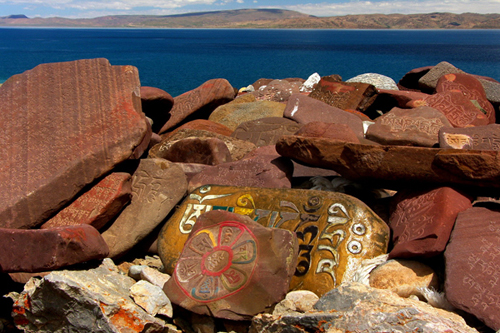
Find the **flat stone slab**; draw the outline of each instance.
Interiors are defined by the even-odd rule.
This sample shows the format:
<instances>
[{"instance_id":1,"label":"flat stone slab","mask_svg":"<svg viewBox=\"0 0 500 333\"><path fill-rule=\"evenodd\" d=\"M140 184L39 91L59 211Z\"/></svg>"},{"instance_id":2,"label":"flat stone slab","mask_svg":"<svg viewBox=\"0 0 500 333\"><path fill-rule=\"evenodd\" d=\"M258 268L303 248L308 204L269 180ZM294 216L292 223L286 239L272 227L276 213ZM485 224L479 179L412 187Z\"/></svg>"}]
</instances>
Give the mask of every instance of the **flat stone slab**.
<instances>
[{"instance_id":1,"label":"flat stone slab","mask_svg":"<svg viewBox=\"0 0 500 333\"><path fill-rule=\"evenodd\" d=\"M295 232L299 240L299 257L296 270L290 285L290 290L297 289L309 290L321 295L338 285L345 279L350 279L363 259L370 258L386 253L388 244L389 234L388 226L360 200L345 194L311 190L289 189L268 189L245 187L215 186L202 186L190 193L163 227L158 238L159 254L167 273L171 274L191 231L196 224L196 219L203 213L214 210L222 210L248 216L265 227L283 228Z\"/></svg>"},{"instance_id":2,"label":"flat stone slab","mask_svg":"<svg viewBox=\"0 0 500 333\"><path fill-rule=\"evenodd\" d=\"M281 117L267 117L245 122L239 125L230 136L253 143L258 147L270 145L274 145L281 135L287 135L294 134L303 126L292 120Z\"/></svg>"},{"instance_id":3,"label":"flat stone slab","mask_svg":"<svg viewBox=\"0 0 500 333\"><path fill-rule=\"evenodd\" d=\"M443 148L477 150L500 150L500 124L492 124L484 126L477 126L465 128L460 128L444 127L439 130L439 144L441 148Z\"/></svg>"},{"instance_id":4,"label":"flat stone slab","mask_svg":"<svg viewBox=\"0 0 500 333\"><path fill-rule=\"evenodd\" d=\"M383 188L399 188L412 184L416 185L429 184L460 184L481 187L500 187L500 155L498 151L463 150L397 146L377 146L340 142L330 139L293 136L284 136L278 141L276 148L279 154L286 157L292 158L310 165L334 170L344 177L358 181L376 183Z\"/></svg>"},{"instance_id":5,"label":"flat stone slab","mask_svg":"<svg viewBox=\"0 0 500 333\"><path fill-rule=\"evenodd\" d=\"M85 186L112 169L117 164L132 156L140 156L149 142L151 130L144 115L141 111L140 85L137 67L130 66L111 66L107 60L102 58L67 62L43 64L23 73L9 78L0 88L0 139L1 143L0 152L0 227L11 228L30 228L41 224L57 211Z\"/></svg>"},{"instance_id":6,"label":"flat stone slab","mask_svg":"<svg viewBox=\"0 0 500 333\"><path fill-rule=\"evenodd\" d=\"M250 319L258 313L265 311L285 297L289 287L290 279L294 272L298 249L297 237L292 231L265 227L246 216L225 211L214 210L203 214L198 218L183 249L171 279L164 285L164 291L172 302L199 314L234 320Z\"/></svg>"}]
</instances>

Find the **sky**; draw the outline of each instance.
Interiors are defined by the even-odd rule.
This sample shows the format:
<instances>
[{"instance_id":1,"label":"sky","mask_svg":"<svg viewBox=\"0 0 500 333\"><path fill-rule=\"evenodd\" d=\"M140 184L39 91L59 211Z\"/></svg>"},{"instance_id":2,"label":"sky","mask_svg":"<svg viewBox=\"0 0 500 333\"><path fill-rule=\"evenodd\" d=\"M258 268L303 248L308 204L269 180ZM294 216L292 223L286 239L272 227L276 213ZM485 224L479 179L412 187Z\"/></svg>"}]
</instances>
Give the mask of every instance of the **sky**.
<instances>
[{"instance_id":1,"label":"sky","mask_svg":"<svg viewBox=\"0 0 500 333\"><path fill-rule=\"evenodd\" d=\"M321 16L336 16L340 15L380 13L384 14L397 13L407 14L414 13L448 12L457 13L471 12L478 13L500 13L500 0L369 0L333 0L327 1L319 0L169 0L0 0L0 16L6 16L14 14L23 14L31 18L36 17L52 17L56 16L70 18L90 18L109 15L135 15L139 14L154 15L166 15L205 11L212 11L251 8L276 8L293 10L312 15Z\"/></svg>"}]
</instances>

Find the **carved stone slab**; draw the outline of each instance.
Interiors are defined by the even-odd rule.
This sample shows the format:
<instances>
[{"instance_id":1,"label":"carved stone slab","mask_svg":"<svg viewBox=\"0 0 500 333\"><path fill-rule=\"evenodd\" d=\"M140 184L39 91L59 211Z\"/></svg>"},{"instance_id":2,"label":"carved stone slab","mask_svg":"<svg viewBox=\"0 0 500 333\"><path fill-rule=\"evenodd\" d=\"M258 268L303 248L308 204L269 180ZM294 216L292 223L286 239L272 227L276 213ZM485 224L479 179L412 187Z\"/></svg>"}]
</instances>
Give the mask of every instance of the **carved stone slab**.
<instances>
[{"instance_id":1,"label":"carved stone slab","mask_svg":"<svg viewBox=\"0 0 500 333\"><path fill-rule=\"evenodd\" d=\"M187 186L186 176L182 170L173 163L163 159L141 159L139 166L133 176L132 181L132 201L123 211L113 223L102 235L109 247L109 257L114 258L118 257L124 254L140 241L150 234L163 220L174 206L180 201L185 194Z\"/></svg>"},{"instance_id":2,"label":"carved stone slab","mask_svg":"<svg viewBox=\"0 0 500 333\"><path fill-rule=\"evenodd\" d=\"M419 88L432 92L436 87L439 80L443 75L454 73L464 73L463 71L457 68L453 65L445 61L444 61L432 67L422 76L418 80L418 84Z\"/></svg>"},{"instance_id":3,"label":"carved stone slab","mask_svg":"<svg viewBox=\"0 0 500 333\"><path fill-rule=\"evenodd\" d=\"M168 274L172 272L190 232L201 214L214 210L223 210L247 216L266 227L282 228L295 232L299 240L299 257L295 274L292 279L290 289L310 290L320 295L339 285L343 279L349 279L363 259L375 257L387 251L389 232L388 226L362 202L355 198L341 193L294 189L264 189L245 187L214 186L202 186L192 192L182 203L163 228L158 239L159 254Z\"/></svg>"},{"instance_id":4,"label":"carved stone slab","mask_svg":"<svg viewBox=\"0 0 500 333\"><path fill-rule=\"evenodd\" d=\"M329 138L347 142L360 143L360 141L352 129L347 125L345 124L335 123L315 122L311 122L306 124L299 130L294 134L299 136L320 137Z\"/></svg>"},{"instance_id":5,"label":"carved stone slab","mask_svg":"<svg viewBox=\"0 0 500 333\"><path fill-rule=\"evenodd\" d=\"M281 80L273 80L264 87L262 87L255 91L250 93L256 97L256 100L260 101L264 100L278 102L283 102L285 103L292 94L300 92L300 88L302 84L302 80L293 81Z\"/></svg>"},{"instance_id":6,"label":"carved stone slab","mask_svg":"<svg viewBox=\"0 0 500 333\"><path fill-rule=\"evenodd\" d=\"M476 150L500 150L500 124L491 124L484 126L479 126L464 128L443 127L439 133L439 144L441 148L463 149Z\"/></svg>"},{"instance_id":7,"label":"carved stone slab","mask_svg":"<svg viewBox=\"0 0 500 333\"><path fill-rule=\"evenodd\" d=\"M172 302L196 313L234 320L249 319L258 313L265 311L285 297L296 265L298 249L297 237L291 231L264 227L247 216L228 212L214 210L203 214L198 218L186 242L171 278L164 286L164 291Z\"/></svg>"},{"instance_id":8,"label":"carved stone slab","mask_svg":"<svg viewBox=\"0 0 500 333\"><path fill-rule=\"evenodd\" d=\"M140 104L138 70L132 66L113 66L105 59L91 59L69 62L43 64L23 73L9 78L0 88L0 179L0 226L10 228L29 228L41 224L57 211L85 186L112 169L117 164L130 157L142 154L143 148L138 151L136 147L149 140L151 133Z\"/></svg>"},{"instance_id":9,"label":"carved stone slab","mask_svg":"<svg viewBox=\"0 0 500 333\"><path fill-rule=\"evenodd\" d=\"M500 261L500 213L483 207L474 207L459 214L448 245L445 252L446 266L446 276L445 287L447 300L457 308L473 314L496 332L500 327Z\"/></svg>"},{"instance_id":10,"label":"carved stone slab","mask_svg":"<svg viewBox=\"0 0 500 333\"><path fill-rule=\"evenodd\" d=\"M44 230L34 229L29 230L11 229L0 228L0 273L17 272L41 272L50 270L95 259L100 259L105 258L108 254L108 247L99 233L95 228L89 225L58 227Z\"/></svg>"},{"instance_id":11,"label":"carved stone slab","mask_svg":"<svg viewBox=\"0 0 500 333\"><path fill-rule=\"evenodd\" d=\"M174 100L170 94L163 90L158 88L146 86L141 86L140 91L141 95L141 99L142 109L146 116L152 119L153 122L152 127L152 131L157 134L158 132L169 118L170 117L169 112L173 106Z\"/></svg>"},{"instance_id":12,"label":"carved stone slab","mask_svg":"<svg viewBox=\"0 0 500 333\"><path fill-rule=\"evenodd\" d=\"M203 119L196 119L186 123L180 126L171 132L166 133L161 136L166 139L175 134L180 130L184 129L199 130L207 131L215 133L226 136L230 136L234 130L232 130L223 125L209 120Z\"/></svg>"},{"instance_id":13,"label":"carved stone slab","mask_svg":"<svg viewBox=\"0 0 500 333\"><path fill-rule=\"evenodd\" d=\"M242 140L250 141L258 147L270 145L274 145L281 135L288 135L293 134L301 128L301 125L294 121L283 117L267 117L245 122L239 125L234 131L231 136Z\"/></svg>"},{"instance_id":14,"label":"carved stone slab","mask_svg":"<svg viewBox=\"0 0 500 333\"><path fill-rule=\"evenodd\" d=\"M457 214L472 207L470 198L459 192L449 187L441 187L436 189L419 191L403 190L398 192L393 199L395 208L390 217L389 222L394 246L390 253L389 258L431 257L439 254L443 252L447 244L456 219Z\"/></svg>"},{"instance_id":15,"label":"carved stone slab","mask_svg":"<svg viewBox=\"0 0 500 333\"><path fill-rule=\"evenodd\" d=\"M283 136L276 145L277 152L285 157L289 157L310 165L334 170L346 178L353 180L370 182L375 186L398 189L413 184L463 184L481 187L500 187L500 152L494 151L464 150L398 146L378 146L340 142L333 139L292 136Z\"/></svg>"},{"instance_id":16,"label":"carved stone slab","mask_svg":"<svg viewBox=\"0 0 500 333\"><path fill-rule=\"evenodd\" d=\"M99 230L116 215L120 212L120 211L130 200L131 195L130 174L117 172L110 174L77 199L40 227L42 229L64 226L85 224L89 224Z\"/></svg>"},{"instance_id":17,"label":"carved stone slab","mask_svg":"<svg viewBox=\"0 0 500 333\"><path fill-rule=\"evenodd\" d=\"M172 162L191 163L195 163L211 165L215 165L233 161L229 150L224 142L217 138L186 138L173 142L167 149L162 152L162 157Z\"/></svg>"}]
</instances>

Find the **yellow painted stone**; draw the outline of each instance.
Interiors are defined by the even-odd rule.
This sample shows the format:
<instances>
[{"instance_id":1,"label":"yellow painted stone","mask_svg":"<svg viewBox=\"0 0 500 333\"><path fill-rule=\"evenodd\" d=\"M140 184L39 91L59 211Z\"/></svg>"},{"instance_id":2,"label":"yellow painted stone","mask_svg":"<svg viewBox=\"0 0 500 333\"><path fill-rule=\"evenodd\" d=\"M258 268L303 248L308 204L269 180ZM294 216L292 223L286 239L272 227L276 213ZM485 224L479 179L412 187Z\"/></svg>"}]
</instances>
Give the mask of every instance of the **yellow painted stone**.
<instances>
[{"instance_id":1,"label":"yellow painted stone","mask_svg":"<svg viewBox=\"0 0 500 333\"><path fill-rule=\"evenodd\" d=\"M200 215L211 210L224 210L248 216L263 226L283 228L295 232L299 242L299 253L296 270L290 285L290 290L310 290L320 296L339 285L344 280L351 280L361 261L386 253L389 239L389 229L385 222L360 200L346 194L322 191L294 189L275 189L206 185L198 188L188 195L162 229L158 239L159 254L167 273L172 274L176 263L193 226Z\"/></svg>"}]
</instances>

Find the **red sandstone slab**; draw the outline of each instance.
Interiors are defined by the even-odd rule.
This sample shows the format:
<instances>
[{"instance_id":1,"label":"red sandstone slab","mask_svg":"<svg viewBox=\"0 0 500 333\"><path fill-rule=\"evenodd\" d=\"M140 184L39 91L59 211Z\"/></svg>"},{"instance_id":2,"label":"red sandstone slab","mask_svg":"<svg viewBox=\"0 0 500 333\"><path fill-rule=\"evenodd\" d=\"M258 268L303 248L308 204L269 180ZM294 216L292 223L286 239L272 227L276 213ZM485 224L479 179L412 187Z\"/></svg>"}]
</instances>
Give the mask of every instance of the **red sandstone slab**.
<instances>
[{"instance_id":1,"label":"red sandstone slab","mask_svg":"<svg viewBox=\"0 0 500 333\"><path fill-rule=\"evenodd\" d=\"M112 173L106 177L77 199L40 227L42 229L73 225L88 224L99 230L107 224L112 218L118 214L121 210L130 200L131 193L130 174L126 173Z\"/></svg>"},{"instance_id":2,"label":"red sandstone slab","mask_svg":"<svg viewBox=\"0 0 500 333\"><path fill-rule=\"evenodd\" d=\"M29 230L7 229L0 228L0 273L17 272L39 272L51 270L74 264L83 262L94 259L101 259L106 257L109 252L108 247L104 240L96 229L88 224L78 226L58 227L44 230L36 229Z\"/></svg>"},{"instance_id":3,"label":"red sandstone slab","mask_svg":"<svg viewBox=\"0 0 500 333\"><path fill-rule=\"evenodd\" d=\"M241 123L234 131L231 136L236 138L254 143L258 147L274 145L281 135L286 135L293 134L301 128L301 125L294 121L283 117L266 117Z\"/></svg>"},{"instance_id":4,"label":"red sandstone slab","mask_svg":"<svg viewBox=\"0 0 500 333\"><path fill-rule=\"evenodd\" d=\"M166 159L172 162L189 163L197 163L211 165L216 165L232 161L231 153L225 143L221 140L217 138L185 138L172 143L168 148L162 152L162 158Z\"/></svg>"},{"instance_id":5,"label":"red sandstone slab","mask_svg":"<svg viewBox=\"0 0 500 333\"><path fill-rule=\"evenodd\" d=\"M174 100L170 94L163 90L158 88L145 86L141 86L140 91L141 95L142 109L146 116L152 119L153 122L152 127L152 131L157 134L158 132L169 118L170 117L169 112L173 106Z\"/></svg>"},{"instance_id":6,"label":"red sandstone slab","mask_svg":"<svg viewBox=\"0 0 500 333\"><path fill-rule=\"evenodd\" d=\"M197 119L186 123L180 126L173 131L162 135L163 139L166 139L184 129L199 130L207 131L215 133L226 136L230 136L234 132L226 126L207 119Z\"/></svg>"},{"instance_id":7,"label":"red sandstone slab","mask_svg":"<svg viewBox=\"0 0 500 333\"><path fill-rule=\"evenodd\" d=\"M465 149L480 150L500 150L500 124L491 124L484 126L479 126L464 128L443 127L439 133L439 143L441 148Z\"/></svg>"},{"instance_id":8,"label":"red sandstone slab","mask_svg":"<svg viewBox=\"0 0 500 333\"><path fill-rule=\"evenodd\" d=\"M8 79L0 88L0 176L0 226L10 228L29 228L39 225L70 200L85 186L109 171L119 163L132 156L140 156L149 143L151 129L142 111L139 93L140 85L137 68L130 66L111 66L106 59L91 59L68 62L44 64Z\"/></svg>"}]
</instances>

